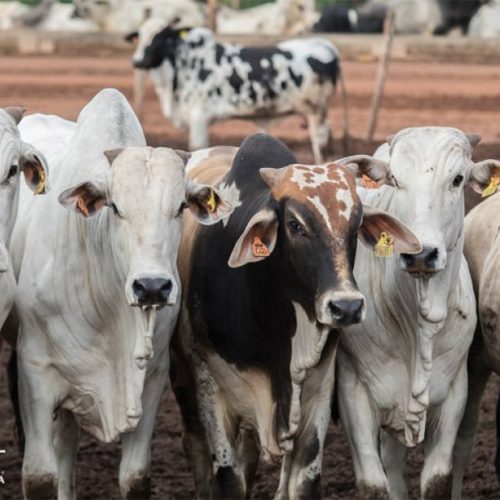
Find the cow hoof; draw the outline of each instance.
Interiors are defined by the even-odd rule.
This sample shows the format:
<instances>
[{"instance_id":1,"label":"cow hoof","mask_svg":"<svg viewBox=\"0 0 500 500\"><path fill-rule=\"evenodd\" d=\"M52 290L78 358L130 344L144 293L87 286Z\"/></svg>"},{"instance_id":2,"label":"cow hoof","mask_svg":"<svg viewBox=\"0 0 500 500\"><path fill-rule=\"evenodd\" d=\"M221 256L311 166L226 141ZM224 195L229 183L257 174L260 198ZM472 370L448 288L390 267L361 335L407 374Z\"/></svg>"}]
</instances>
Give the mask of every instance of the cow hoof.
<instances>
[{"instance_id":1,"label":"cow hoof","mask_svg":"<svg viewBox=\"0 0 500 500\"><path fill-rule=\"evenodd\" d=\"M452 484L451 475L436 475L429 480L426 485L423 494L423 499L428 500L436 500L447 499L451 498Z\"/></svg>"},{"instance_id":2,"label":"cow hoof","mask_svg":"<svg viewBox=\"0 0 500 500\"><path fill-rule=\"evenodd\" d=\"M57 478L52 474L46 473L44 474L34 474L26 475L23 479L23 487L25 498L30 500L49 499L57 497Z\"/></svg>"},{"instance_id":3,"label":"cow hoof","mask_svg":"<svg viewBox=\"0 0 500 500\"><path fill-rule=\"evenodd\" d=\"M387 488L383 486L372 485L365 483L360 483L357 488L358 492L358 498L361 500L389 500L390 496Z\"/></svg>"},{"instance_id":4,"label":"cow hoof","mask_svg":"<svg viewBox=\"0 0 500 500\"><path fill-rule=\"evenodd\" d=\"M151 497L151 481L150 477L145 475L141 473L130 474L126 483L125 493L123 496L128 500L140 500L147 499Z\"/></svg>"}]
</instances>

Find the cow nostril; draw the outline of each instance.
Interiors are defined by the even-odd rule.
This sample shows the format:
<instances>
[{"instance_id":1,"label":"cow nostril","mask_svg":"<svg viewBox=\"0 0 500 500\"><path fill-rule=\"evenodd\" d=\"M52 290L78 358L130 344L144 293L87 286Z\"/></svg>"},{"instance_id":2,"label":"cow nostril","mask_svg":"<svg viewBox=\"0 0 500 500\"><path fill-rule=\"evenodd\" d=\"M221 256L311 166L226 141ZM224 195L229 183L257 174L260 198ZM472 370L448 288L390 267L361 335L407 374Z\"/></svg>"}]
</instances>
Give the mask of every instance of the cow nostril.
<instances>
[{"instance_id":1,"label":"cow nostril","mask_svg":"<svg viewBox=\"0 0 500 500\"><path fill-rule=\"evenodd\" d=\"M145 290L145 287L143 283L139 280L134 280L132 287L133 289L134 294L137 298L141 298L144 294Z\"/></svg>"},{"instance_id":2,"label":"cow nostril","mask_svg":"<svg viewBox=\"0 0 500 500\"><path fill-rule=\"evenodd\" d=\"M438 258L439 252L437 248L434 248L429 250L424 258L424 262L427 266L431 267L435 262Z\"/></svg>"},{"instance_id":3,"label":"cow nostril","mask_svg":"<svg viewBox=\"0 0 500 500\"><path fill-rule=\"evenodd\" d=\"M359 322L361 319L364 303L363 299L355 299L353 300L346 300L330 301L328 306L333 319L339 323L345 325Z\"/></svg>"},{"instance_id":4,"label":"cow nostril","mask_svg":"<svg viewBox=\"0 0 500 500\"><path fill-rule=\"evenodd\" d=\"M160 288L160 293L167 299L170 294L170 293L172 290L173 285L171 280L166 280L166 281Z\"/></svg>"},{"instance_id":5,"label":"cow nostril","mask_svg":"<svg viewBox=\"0 0 500 500\"><path fill-rule=\"evenodd\" d=\"M406 267L410 267L414 265L415 261L415 256L411 254L401 254L401 258L403 262Z\"/></svg>"}]
</instances>

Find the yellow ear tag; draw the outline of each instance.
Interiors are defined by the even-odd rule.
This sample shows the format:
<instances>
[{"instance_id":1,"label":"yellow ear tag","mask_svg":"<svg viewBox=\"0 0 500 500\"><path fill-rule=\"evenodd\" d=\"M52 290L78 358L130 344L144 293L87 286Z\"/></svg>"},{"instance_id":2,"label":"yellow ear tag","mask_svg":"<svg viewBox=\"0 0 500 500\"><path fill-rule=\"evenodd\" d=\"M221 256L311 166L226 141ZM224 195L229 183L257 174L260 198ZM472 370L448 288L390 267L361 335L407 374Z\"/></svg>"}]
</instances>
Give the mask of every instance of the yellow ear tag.
<instances>
[{"instance_id":1,"label":"yellow ear tag","mask_svg":"<svg viewBox=\"0 0 500 500\"><path fill-rule=\"evenodd\" d=\"M255 257L268 257L270 254L269 248L264 244L258 236L255 236L252 245L252 252Z\"/></svg>"},{"instance_id":2,"label":"yellow ear tag","mask_svg":"<svg viewBox=\"0 0 500 500\"><path fill-rule=\"evenodd\" d=\"M489 184L483 191L481 195L483 198L491 195L495 193L500 183L500 178L496 177L492 177Z\"/></svg>"},{"instance_id":3,"label":"yellow ear tag","mask_svg":"<svg viewBox=\"0 0 500 500\"><path fill-rule=\"evenodd\" d=\"M78 196L76 200L76 204L79 210L87 217L89 216L89 212L86 205L83 200L81 196Z\"/></svg>"},{"instance_id":4,"label":"yellow ear tag","mask_svg":"<svg viewBox=\"0 0 500 500\"><path fill-rule=\"evenodd\" d=\"M210 213L214 213L216 210L216 204L215 195L213 190L210 190L210 194L208 198L205 203L207 208Z\"/></svg>"},{"instance_id":5,"label":"yellow ear tag","mask_svg":"<svg viewBox=\"0 0 500 500\"><path fill-rule=\"evenodd\" d=\"M43 193L45 192L46 182L46 175L45 170L41 169L38 170L39 178L39 182L34 191L34 195L38 195Z\"/></svg>"},{"instance_id":6,"label":"yellow ear tag","mask_svg":"<svg viewBox=\"0 0 500 500\"><path fill-rule=\"evenodd\" d=\"M374 248L376 257L389 257L393 255L394 251L394 239L388 233L382 232L378 241Z\"/></svg>"},{"instance_id":7,"label":"yellow ear tag","mask_svg":"<svg viewBox=\"0 0 500 500\"><path fill-rule=\"evenodd\" d=\"M187 30L183 30L179 32L180 39L181 38L183 39L188 35L189 31Z\"/></svg>"}]
</instances>

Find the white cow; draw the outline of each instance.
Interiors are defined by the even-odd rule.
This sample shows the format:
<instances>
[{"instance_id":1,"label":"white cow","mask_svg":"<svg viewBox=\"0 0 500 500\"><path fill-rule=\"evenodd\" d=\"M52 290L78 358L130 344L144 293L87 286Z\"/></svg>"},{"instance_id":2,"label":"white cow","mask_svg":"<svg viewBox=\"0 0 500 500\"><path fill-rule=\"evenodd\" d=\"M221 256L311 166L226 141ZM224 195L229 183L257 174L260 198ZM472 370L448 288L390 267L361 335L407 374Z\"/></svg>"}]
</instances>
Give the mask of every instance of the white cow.
<instances>
[{"instance_id":1,"label":"white cow","mask_svg":"<svg viewBox=\"0 0 500 500\"><path fill-rule=\"evenodd\" d=\"M378 259L359 246L355 266L355 277L360 289L367 299L367 319L341 336L338 355L338 394L340 414L350 442L358 490L363 498L407 498L404 470L407 448L425 443L425 459L421 479L422 498L449 498L451 494L452 451L467 396L467 355L476 323L475 302L469 270L463 254L464 186L468 184L477 189L485 188L496 163L492 159L475 165L471 160L472 148L479 140L479 136L465 134L457 129L444 127L407 128L397 134L374 155L380 161L367 167L379 170L379 178L391 184L374 190L361 189L363 202L388 212L404 221L423 243L421 254Z\"/></svg>"},{"instance_id":2,"label":"white cow","mask_svg":"<svg viewBox=\"0 0 500 500\"><path fill-rule=\"evenodd\" d=\"M97 24L101 31L128 33L138 30L145 17L160 18L164 21L165 25L170 23L188 27L203 26L206 21L205 13L200 5L193 0L74 0L76 13L83 18L90 20Z\"/></svg>"},{"instance_id":3,"label":"white cow","mask_svg":"<svg viewBox=\"0 0 500 500\"><path fill-rule=\"evenodd\" d=\"M67 143L54 165L53 191L28 212L22 205L12 242L19 269L17 309L20 325L17 347L18 353L20 405L26 440L23 468L23 490L26 497L35 499L51 497L58 493L60 499L75 498L74 467L80 427L104 442L122 439L122 458L119 477L122 496L145 498L149 493L150 442L157 408L167 381L169 363L168 346L179 308L180 289L176 261L182 226L183 208L188 206L197 218L207 224L216 222L231 210L214 189L189 181L185 175L186 154L163 148L146 148L144 135L137 118L121 93L108 89L100 92L81 112L72 134L66 124L46 118L46 133L41 133L40 117L34 117L32 136L42 138L62 131L58 144Z\"/></svg>"},{"instance_id":4,"label":"white cow","mask_svg":"<svg viewBox=\"0 0 500 500\"><path fill-rule=\"evenodd\" d=\"M478 11L471 20L469 26L468 35L472 37L487 38L491 38L500 37L500 0L491 0L490 2L481 6Z\"/></svg>"},{"instance_id":5,"label":"white cow","mask_svg":"<svg viewBox=\"0 0 500 500\"><path fill-rule=\"evenodd\" d=\"M276 0L276 1L248 9L238 10L222 7L217 15L217 29L219 34L253 35L257 34L276 35L296 35L310 31L314 23L318 20L319 16L315 8L315 0Z\"/></svg>"},{"instance_id":6,"label":"white cow","mask_svg":"<svg viewBox=\"0 0 500 500\"><path fill-rule=\"evenodd\" d=\"M18 205L20 186L20 176L22 171L28 187L37 194L45 193L48 189L48 170L46 160L41 152L28 143L22 140L17 126L25 112L25 108L12 107L0 109L0 287L1 291L0 306L0 328L4 323L14 302L16 285L12 267L7 249L18 211ZM30 196L29 205L33 200L33 196Z\"/></svg>"}]
</instances>

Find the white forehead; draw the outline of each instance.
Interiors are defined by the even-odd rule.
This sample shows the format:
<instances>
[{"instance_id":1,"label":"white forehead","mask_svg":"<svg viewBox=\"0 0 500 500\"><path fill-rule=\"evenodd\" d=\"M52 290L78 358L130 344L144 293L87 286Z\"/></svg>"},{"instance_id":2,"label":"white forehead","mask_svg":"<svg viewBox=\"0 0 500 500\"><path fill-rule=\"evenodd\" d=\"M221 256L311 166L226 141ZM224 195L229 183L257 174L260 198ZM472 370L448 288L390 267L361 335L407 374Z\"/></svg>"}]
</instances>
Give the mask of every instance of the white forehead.
<instances>
[{"instance_id":1,"label":"white forehead","mask_svg":"<svg viewBox=\"0 0 500 500\"><path fill-rule=\"evenodd\" d=\"M447 127L421 127L401 130L392 140L389 150L382 148L376 156L383 157L390 153L390 165L392 173L398 176L412 177L420 175L425 172L431 172L435 175L441 172L447 174L471 158L472 148L466 135L458 129Z\"/></svg>"},{"instance_id":2,"label":"white forehead","mask_svg":"<svg viewBox=\"0 0 500 500\"><path fill-rule=\"evenodd\" d=\"M329 170L327 165L317 165L311 166L301 165L291 166L292 170L291 181L297 183L300 189L307 188L316 188L325 183L337 184L342 183L346 184L346 189L348 190L347 178L344 171L340 169L336 169L336 178L332 180L329 176Z\"/></svg>"},{"instance_id":3,"label":"white forehead","mask_svg":"<svg viewBox=\"0 0 500 500\"><path fill-rule=\"evenodd\" d=\"M113 190L123 190L124 194L141 193L144 189L157 188L171 192L179 192L179 196L184 196L185 169L183 160L172 150L168 148L134 147L130 147L121 152L113 163L112 173L113 183Z\"/></svg>"}]
</instances>

